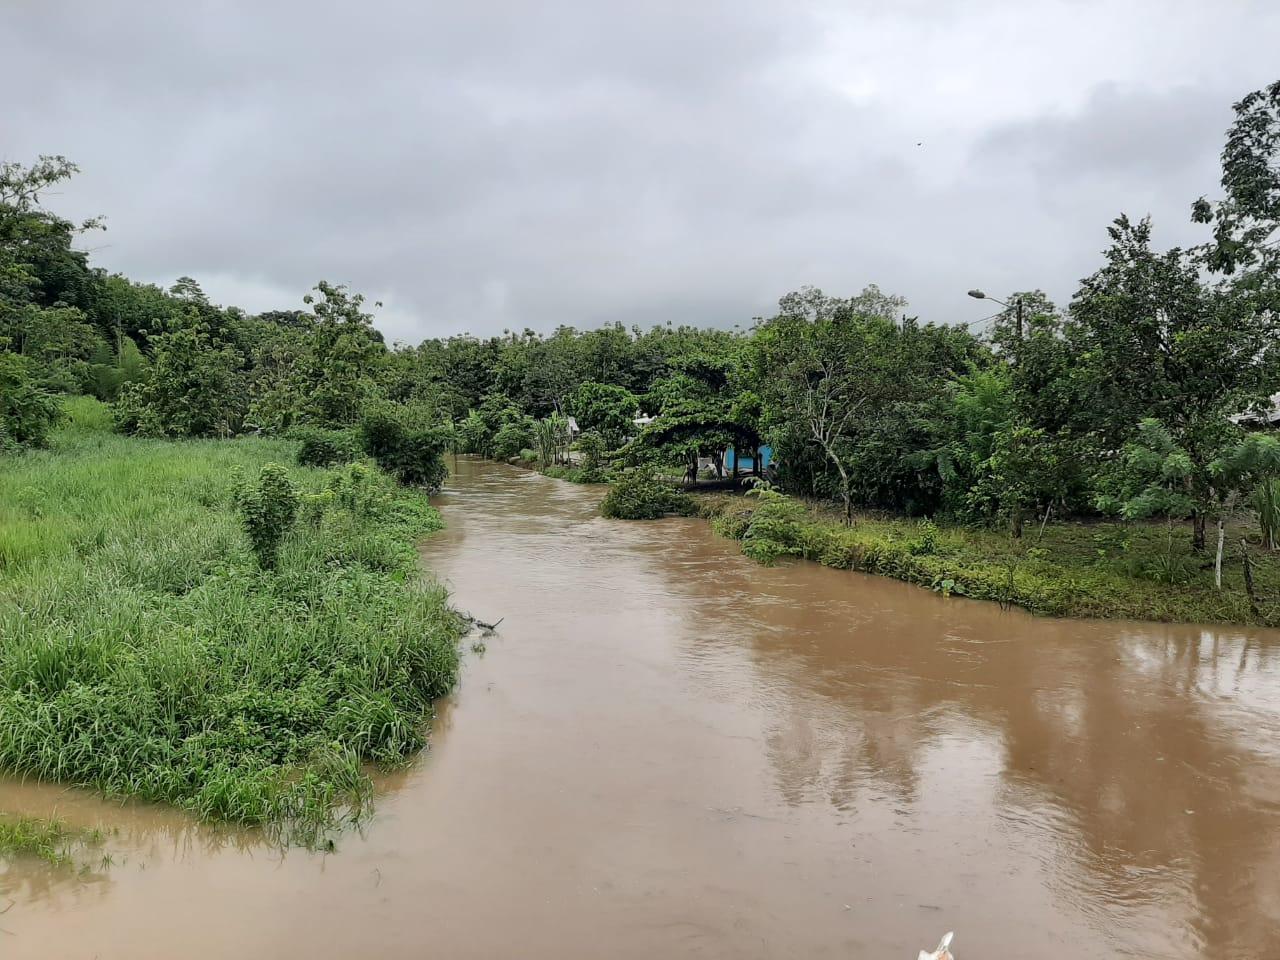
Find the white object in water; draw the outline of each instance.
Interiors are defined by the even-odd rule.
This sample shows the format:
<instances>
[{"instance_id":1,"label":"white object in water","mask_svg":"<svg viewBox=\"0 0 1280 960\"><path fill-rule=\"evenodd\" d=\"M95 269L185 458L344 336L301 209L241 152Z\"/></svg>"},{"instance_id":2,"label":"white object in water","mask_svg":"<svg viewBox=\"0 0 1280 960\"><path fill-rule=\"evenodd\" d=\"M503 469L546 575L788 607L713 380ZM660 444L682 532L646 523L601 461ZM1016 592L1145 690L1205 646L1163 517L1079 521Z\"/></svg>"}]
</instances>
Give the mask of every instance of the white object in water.
<instances>
[{"instance_id":1,"label":"white object in water","mask_svg":"<svg viewBox=\"0 0 1280 960\"><path fill-rule=\"evenodd\" d=\"M942 938L936 950L931 953L927 953L923 950L919 952L918 960L955 960L954 956L950 953L949 949L953 936L953 932L948 932Z\"/></svg>"}]
</instances>

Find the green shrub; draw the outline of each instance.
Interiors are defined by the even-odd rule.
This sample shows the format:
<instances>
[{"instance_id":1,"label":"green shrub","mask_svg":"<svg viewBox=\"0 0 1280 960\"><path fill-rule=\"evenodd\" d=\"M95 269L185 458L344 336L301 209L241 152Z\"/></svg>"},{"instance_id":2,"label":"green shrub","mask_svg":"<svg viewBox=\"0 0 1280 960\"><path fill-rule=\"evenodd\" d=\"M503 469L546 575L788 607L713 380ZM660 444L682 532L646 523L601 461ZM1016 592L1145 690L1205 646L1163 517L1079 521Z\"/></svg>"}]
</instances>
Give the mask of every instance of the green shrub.
<instances>
[{"instance_id":1,"label":"green shrub","mask_svg":"<svg viewBox=\"0 0 1280 960\"><path fill-rule=\"evenodd\" d=\"M235 498L245 530L261 567L265 569L276 568L281 543L295 522L299 504L298 494L283 467L270 462L261 468L256 484L250 484L237 476L235 484Z\"/></svg>"},{"instance_id":2,"label":"green shrub","mask_svg":"<svg viewBox=\"0 0 1280 960\"><path fill-rule=\"evenodd\" d=\"M758 562L768 564L785 555L802 555L802 533L806 514L802 503L766 486L758 486L747 494L758 500L759 506L751 513L749 521L741 536L743 552Z\"/></svg>"},{"instance_id":3,"label":"green shrub","mask_svg":"<svg viewBox=\"0 0 1280 960\"><path fill-rule=\"evenodd\" d=\"M296 460L299 465L305 466L324 467L353 462L362 456L361 441L354 430L330 429L315 427L307 427L295 430L291 436L301 441Z\"/></svg>"},{"instance_id":4,"label":"green shrub","mask_svg":"<svg viewBox=\"0 0 1280 960\"><path fill-rule=\"evenodd\" d=\"M101 434L110 432L112 427L112 413L109 405L91 396L69 396L63 398L63 409L65 418L63 430L64 434Z\"/></svg>"},{"instance_id":5,"label":"green shrub","mask_svg":"<svg viewBox=\"0 0 1280 960\"><path fill-rule=\"evenodd\" d=\"M814 558L823 565L837 569L848 570L861 569L865 567L865 552L859 543L844 543L829 537L821 550Z\"/></svg>"},{"instance_id":6,"label":"green shrub","mask_svg":"<svg viewBox=\"0 0 1280 960\"><path fill-rule=\"evenodd\" d=\"M1171 550L1164 553L1157 553L1141 565L1136 575L1162 584L1173 585L1189 582L1193 577L1199 562L1197 558Z\"/></svg>"},{"instance_id":7,"label":"green shrub","mask_svg":"<svg viewBox=\"0 0 1280 960\"><path fill-rule=\"evenodd\" d=\"M242 360L232 347L216 342L203 322L193 317L188 319L188 325L152 338L154 361L143 379L123 385L115 404L117 429L124 433L156 437L179 437L226 436L240 431L248 403L246 386L241 372Z\"/></svg>"},{"instance_id":8,"label":"green shrub","mask_svg":"<svg viewBox=\"0 0 1280 960\"><path fill-rule=\"evenodd\" d=\"M1262 481L1252 494L1252 504L1257 513L1263 543L1269 550L1276 550L1280 543L1280 479L1269 478Z\"/></svg>"},{"instance_id":9,"label":"green shrub","mask_svg":"<svg viewBox=\"0 0 1280 960\"><path fill-rule=\"evenodd\" d=\"M604 460L607 448L604 437L598 432L590 430L585 432L579 437L577 445L583 456L582 460L580 482L589 483L603 482L606 478L606 465Z\"/></svg>"},{"instance_id":10,"label":"green shrub","mask_svg":"<svg viewBox=\"0 0 1280 960\"><path fill-rule=\"evenodd\" d=\"M545 476L570 482L579 483L589 482L584 477L584 472L580 467L552 464L544 467L540 470Z\"/></svg>"},{"instance_id":11,"label":"green shrub","mask_svg":"<svg viewBox=\"0 0 1280 960\"><path fill-rule=\"evenodd\" d=\"M427 411L384 401L368 405L362 412L359 429L362 447L381 467L405 484L425 487L430 492L438 491L447 477L448 471L443 456L453 439L448 427L429 425Z\"/></svg>"},{"instance_id":12,"label":"green shrub","mask_svg":"<svg viewBox=\"0 0 1280 960\"><path fill-rule=\"evenodd\" d=\"M750 523L751 511L722 512L712 517L712 528L716 534L730 539L741 540L745 535Z\"/></svg>"},{"instance_id":13,"label":"green shrub","mask_svg":"<svg viewBox=\"0 0 1280 960\"><path fill-rule=\"evenodd\" d=\"M490 446L491 438L488 427L483 417L476 410L470 410L467 417L456 424L455 447L457 452L467 454L487 455Z\"/></svg>"},{"instance_id":14,"label":"green shrub","mask_svg":"<svg viewBox=\"0 0 1280 960\"><path fill-rule=\"evenodd\" d=\"M520 454L534 443L534 424L531 418L526 417L507 422L494 434L491 443L491 456L498 460L507 460Z\"/></svg>"},{"instance_id":15,"label":"green shrub","mask_svg":"<svg viewBox=\"0 0 1280 960\"><path fill-rule=\"evenodd\" d=\"M622 519L654 519L673 514L689 516L696 514L697 508L691 497L677 490L668 482L658 477L652 468L642 467L630 473L625 474L613 485L601 504L601 514L606 517Z\"/></svg>"},{"instance_id":16,"label":"green shrub","mask_svg":"<svg viewBox=\"0 0 1280 960\"><path fill-rule=\"evenodd\" d=\"M908 551L914 555L931 555L937 552L938 528L930 518L924 518L918 524L918 535L908 542Z\"/></svg>"},{"instance_id":17,"label":"green shrub","mask_svg":"<svg viewBox=\"0 0 1280 960\"><path fill-rule=\"evenodd\" d=\"M7 448L47 446L52 431L64 418L63 408L57 397L36 385L31 362L24 356L0 351L0 453Z\"/></svg>"}]
</instances>

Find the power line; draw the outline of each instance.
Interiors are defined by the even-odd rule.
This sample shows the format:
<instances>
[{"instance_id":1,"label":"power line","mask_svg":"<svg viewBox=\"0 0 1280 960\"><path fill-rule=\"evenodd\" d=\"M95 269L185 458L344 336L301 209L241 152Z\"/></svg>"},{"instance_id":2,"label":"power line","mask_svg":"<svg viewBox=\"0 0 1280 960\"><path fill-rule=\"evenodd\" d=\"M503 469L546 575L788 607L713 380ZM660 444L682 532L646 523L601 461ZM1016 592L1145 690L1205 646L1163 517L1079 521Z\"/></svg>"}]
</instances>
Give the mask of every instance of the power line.
<instances>
[{"instance_id":1,"label":"power line","mask_svg":"<svg viewBox=\"0 0 1280 960\"><path fill-rule=\"evenodd\" d=\"M987 317L959 325L960 326L967 329L975 325L987 322L993 320L1002 315L1005 311L1001 310Z\"/></svg>"}]
</instances>

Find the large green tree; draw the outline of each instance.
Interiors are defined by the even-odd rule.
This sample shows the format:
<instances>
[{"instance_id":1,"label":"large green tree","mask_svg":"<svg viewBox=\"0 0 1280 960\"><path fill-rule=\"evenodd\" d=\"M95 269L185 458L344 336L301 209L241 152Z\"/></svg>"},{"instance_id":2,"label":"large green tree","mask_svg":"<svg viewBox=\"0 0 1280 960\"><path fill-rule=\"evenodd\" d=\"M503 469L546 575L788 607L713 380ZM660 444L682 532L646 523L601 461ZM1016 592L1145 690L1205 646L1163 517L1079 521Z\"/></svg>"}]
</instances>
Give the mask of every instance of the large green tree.
<instances>
[{"instance_id":1,"label":"large green tree","mask_svg":"<svg viewBox=\"0 0 1280 960\"><path fill-rule=\"evenodd\" d=\"M1112 242L1103 267L1084 281L1072 304L1066 332L1078 393L1101 449L1117 449L1133 437L1142 420L1157 420L1189 460L1185 491L1195 506L1194 546L1204 548L1204 523L1214 501L1210 464L1239 437L1240 429L1232 421L1233 415L1264 406L1280 385L1279 319L1233 286L1205 284L1194 256L1179 248L1161 252L1152 249L1150 223L1146 220L1135 223L1122 216L1109 229Z\"/></svg>"},{"instance_id":2,"label":"large green tree","mask_svg":"<svg viewBox=\"0 0 1280 960\"><path fill-rule=\"evenodd\" d=\"M75 224L44 209L40 197L50 188L76 174L76 166L62 157L44 156L29 166L11 162L0 164L0 348L28 356L27 373L52 389L76 391L91 383L90 363L107 347L103 337L81 308L87 304L95 278L88 268L86 255L72 246L77 236L102 224L96 219Z\"/></svg>"},{"instance_id":3,"label":"large green tree","mask_svg":"<svg viewBox=\"0 0 1280 960\"><path fill-rule=\"evenodd\" d=\"M313 315L306 346L293 364L295 381L303 418L325 426L351 425L356 421L363 405L378 393L378 379L387 353L382 336L372 327L372 315L363 310L364 296L350 292L346 286L322 281L302 299L311 307Z\"/></svg>"},{"instance_id":4,"label":"large green tree","mask_svg":"<svg viewBox=\"0 0 1280 960\"><path fill-rule=\"evenodd\" d=\"M0 351L0 455L20 447L38 447L47 445L52 430L62 418L62 408L57 398L39 386L32 375L30 361L21 355Z\"/></svg>"},{"instance_id":5,"label":"large green tree","mask_svg":"<svg viewBox=\"0 0 1280 960\"><path fill-rule=\"evenodd\" d=\"M1276 309L1280 283L1280 113L1280 80L1243 97L1234 107L1235 120L1229 129L1221 158L1223 198L1214 203L1202 197L1193 206L1193 220L1213 226L1213 240L1204 251L1207 264L1218 273L1248 275L1267 296L1269 308Z\"/></svg>"},{"instance_id":6,"label":"large green tree","mask_svg":"<svg viewBox=\"0 0 1280 960\"><path fill-rule=\"evenodd\" d=\"M670 373L652 383L642 403L654 416L629 446L632 452L659 462L683 465L687 479L696 480L699 458L712 458L721 467L720 455L730 446L740 451L755 451L760 441L758 426L758 398L746 387L736 341L726 341L721 352L695 354L669 360Z\"/></svg>"},{"instance_id":7,"label":"large green tree","mask_svg":"<svg viewBox=\"0 0 1280 960\"><path fill-rule=\"evenodd\" d=\"M782 298L779 314L761 326L752 342L754 368L763 403L765 434L781 440L779 447L815 444L839 477L838 491L847 523L852 520L854 489L854 445L862 422L873 416L893 390L887 360L889 342L893 335L893 321L882 316L859 314L847 300L825 296L819 290L810 289Z\"/></svg>"},{"instance_id":8,"label":"large green tree","mask_svg":"<svg viewBox=\"0 0 1280 960\"><path fill-rule=\"evenodd\" d=\"M639 399L624 387L593 381L587 381L578 385L568 398L568 412L575 417L581 430L597 432L608 448L616 448L635 432L633 421L639 406Z\"/></svg>"},{"instance_id":9,"label":"large green tree","mask_svg":"<svg viewBox=\"0 0 1280 960\"><path fill-rule=\"evenodd\" d=\"M897 319L904 302L872 287L852 298L830 297L811 287L782 298L778 314L761 324L748 344L753 383L762 401L761 430L781 458L786 484L804 492L837 496L850 520L855 500L925 511L939 499L935 472L911 456L928 445L929 404L950 377L965 369L981 351L973 337L960 329L920 326L909 318Z\"/></svg>"},{"instance_id":10,"label":"large green tree","mask_svg":"<svg viewBox=\"0 0 1280 960\"><path fill-rule=\"evenodd\" d=\"M192 311L184 327L153 337L153 360L142 381L124 387L114 407L118 428L126 432L159 437L227 436L240 431L248 405L248 394L239 354L229 345L217 343L198 313Z\"/></svg>"}]
</instances>

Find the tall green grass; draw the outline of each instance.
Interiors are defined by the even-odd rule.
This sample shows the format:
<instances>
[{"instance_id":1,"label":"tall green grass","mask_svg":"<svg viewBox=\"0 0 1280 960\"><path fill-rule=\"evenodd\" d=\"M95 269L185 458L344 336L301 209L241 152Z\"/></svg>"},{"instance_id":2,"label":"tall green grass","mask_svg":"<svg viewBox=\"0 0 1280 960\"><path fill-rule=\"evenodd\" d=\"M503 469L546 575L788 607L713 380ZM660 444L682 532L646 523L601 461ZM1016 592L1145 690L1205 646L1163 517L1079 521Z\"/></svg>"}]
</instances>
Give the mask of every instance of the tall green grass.
<instances>
[{"instance_id":1,"label":"tall green grass","mask_svg":"<svg viewBox=\"0 0 1280 960\"><path fill-rule=\"evenodd\" d=\"M258 569L232 503L232 470L254 475L266 462L292 463L295 444L269 439L170 442L129 439L106 433L102 406L79 398L52 449L0 461L0 769L175 804L203 817L282 827L291 839L315 840L329 826L365 812L371 786L363 762L400 762L421 746L432 703L457 681L459 624L439 587L423 583L416 568L415 540L440 526L439 516L423 499L367 465L328 470L291 468L291 476L305 490L303 518L284 544L276 571Z\"/></svg>"}]
</instances>

